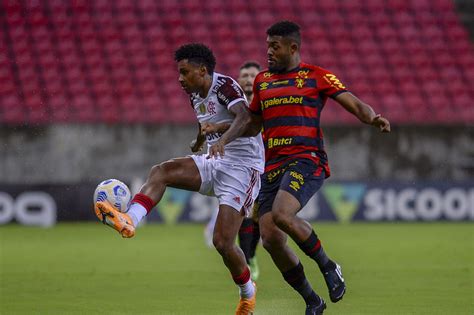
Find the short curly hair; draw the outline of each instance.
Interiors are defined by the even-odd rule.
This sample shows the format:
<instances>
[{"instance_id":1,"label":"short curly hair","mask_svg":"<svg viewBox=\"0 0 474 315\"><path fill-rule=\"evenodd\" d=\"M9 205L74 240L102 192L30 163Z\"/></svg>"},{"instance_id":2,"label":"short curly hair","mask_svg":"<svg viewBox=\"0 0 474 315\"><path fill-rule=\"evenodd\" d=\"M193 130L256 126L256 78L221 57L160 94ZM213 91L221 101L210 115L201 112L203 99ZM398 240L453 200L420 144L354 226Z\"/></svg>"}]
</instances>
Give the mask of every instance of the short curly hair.
<instances>
[{"instance_id":1,"label":"short curly hair","mask_svg":"<svg viewBox=\"0 0 474 315\"><path fill-rule=\"evenodd\" d=\"M268 36L279 36L287 38L294 41L295 42L299 45L301 45L301 43L300 26L294 22L285 20L284 21L280 21L274 24L268 28L266 32Z\"/></svg>"},{"instance_id":2,"label":"short curly hair","mask_svg":"<svg viewBox=\"0 0 474 315\"><path fill-rule=\"evenodd\" d=\"M200 65L204 65L206 68L209 74L213 74L216 63L215 57L211 49L205 45L200 43L189 43L191 44L186 44L179 47L175 52L175 56L174 58L176 62L186 59L190 62Z\"/></svg>"}]
</instances>

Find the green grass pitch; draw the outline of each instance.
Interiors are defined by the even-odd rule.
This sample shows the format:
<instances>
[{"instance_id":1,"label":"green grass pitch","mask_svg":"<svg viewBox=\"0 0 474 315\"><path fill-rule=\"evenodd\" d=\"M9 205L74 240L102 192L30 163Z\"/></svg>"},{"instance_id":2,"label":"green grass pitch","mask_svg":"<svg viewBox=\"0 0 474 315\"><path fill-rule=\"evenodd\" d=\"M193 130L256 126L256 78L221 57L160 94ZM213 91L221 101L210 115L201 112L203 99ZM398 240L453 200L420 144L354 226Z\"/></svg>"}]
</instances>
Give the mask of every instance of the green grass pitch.
<instances>
[{"instance_id":1,"label":"green grass pitch","mask_svg":"<svg viewBox=\"0 0 474 315\"><path fill-rule=\"evenodd\" d=\"M98 223L60 224L52 229L30 228L14 225L0 226L0 314L233 314L238 298L238 292L216 251L205 247L202 225L149 225L139 229L135 238L126 240L110 229ZM328 254L342 265L348 289L346 296L337 304L330 303L324 281L315 264L297 251L303 262L308 278L329 305L325 314L474 314L474 227L473 223L447 224L432 223L390 224L324 224L314 226ZM263 248L259 246L257 253L261 271L258 287L256 314L304 314L304 304L297 294L286 284Z\"/></svg>"}]
</instances>

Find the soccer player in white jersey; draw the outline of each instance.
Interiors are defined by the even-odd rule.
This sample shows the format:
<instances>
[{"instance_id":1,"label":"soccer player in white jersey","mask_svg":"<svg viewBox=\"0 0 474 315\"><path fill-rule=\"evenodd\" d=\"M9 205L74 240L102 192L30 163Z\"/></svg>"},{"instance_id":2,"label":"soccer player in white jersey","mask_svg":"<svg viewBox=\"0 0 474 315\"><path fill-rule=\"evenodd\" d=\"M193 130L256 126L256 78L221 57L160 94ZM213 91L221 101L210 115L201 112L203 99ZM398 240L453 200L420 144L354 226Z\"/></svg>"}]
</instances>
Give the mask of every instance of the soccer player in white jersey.
<instances>
[{"instance_id":1,"label":"soccer player in white jersey","mask_svg":"<svg viewBox=\"0 0 474 315\"><path fill-rule=\"evenodd\" d=\"M259 276L259 269L256 254L256 248L260 239L260 234L258 220L258 206L255 202L251 216L244 219L238 233L239 245L244 253L247 263L250 268L252 281L256 281ZM253 83L257 74L259 73L261 68L258 62L249 60L243 63L240 67L237 81L241 87L249 103L253 100ZM230 123L210 124L212 123L202 123L200 131L196 139L191 142L191 149L194 153L200 151L205 141L205 133L224 132L230 127ZM206 227L204 233L206 244L212 248L212 243L213 233L218 213L217 207Z\"/></svg>"},{"instance_id":2,"label":"soccer player in white jersey","mask_svg":"<svg viewBox=\"0 0 474 315\"><path fill-rule=\"evenodd\" d=\"M214 72L216 62L212 51L203 44L187 44L178 48L175 53L179 74L179 81L184 91L190 96L191 104L200 123L230 123L229 129L223 133L215 133L207 134L208 153L204 155L194 155L169 160L152 167L146 182L132 200L127 213L121 213L107 202L96 202L95 211L99 220L115 229L125 238L133 237L138 224L161 199L167 186L183 189L217 197L219 201L219 211L213 237L214 246L220 254L240 292L240 300L236 310L237 315L248 315L254 311L256 299L256 289L250 278L250 273L243 252L234 242L244 217L250 210L260 188L260 175L263 171L263 145L260 134L256 137L242 137L244 132L242 128L247 122L241 119L247 116L248 104L240 85L230 77ZM224 147L225 155L217 155Z\"/></svg>"}]
</instances>

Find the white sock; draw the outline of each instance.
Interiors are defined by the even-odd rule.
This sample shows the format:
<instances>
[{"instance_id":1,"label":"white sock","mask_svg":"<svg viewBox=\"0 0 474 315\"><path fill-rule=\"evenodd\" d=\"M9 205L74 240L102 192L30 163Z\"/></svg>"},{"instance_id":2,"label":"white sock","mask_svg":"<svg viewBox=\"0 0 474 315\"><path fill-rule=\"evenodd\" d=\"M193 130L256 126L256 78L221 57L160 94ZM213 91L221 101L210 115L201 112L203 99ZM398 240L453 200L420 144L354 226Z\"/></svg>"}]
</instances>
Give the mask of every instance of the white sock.
<instances>
[{"instance_id":1,"label":"white sock","mask_svg":"<svg viewBox=\"0 0 474 315\"><path fill-rule=\"evenodd\" d=\"M137 227L138 223L147 215L147 211L141 204L137 203L132 203L127 213L129 215L132 220L134 226Z\"/></svg>"},{"instance_id":2,"label":"white sock","mask_svg":"<svg viewBox=\"0 0 474 315\"><path fill-rule=\"evenodd\" d=\"M252 298L255 293L255 288L251 280L248 281L248 282L242 285L237 285L239 286L240 296L243 298Z\"/></svg>"}]
</instances>

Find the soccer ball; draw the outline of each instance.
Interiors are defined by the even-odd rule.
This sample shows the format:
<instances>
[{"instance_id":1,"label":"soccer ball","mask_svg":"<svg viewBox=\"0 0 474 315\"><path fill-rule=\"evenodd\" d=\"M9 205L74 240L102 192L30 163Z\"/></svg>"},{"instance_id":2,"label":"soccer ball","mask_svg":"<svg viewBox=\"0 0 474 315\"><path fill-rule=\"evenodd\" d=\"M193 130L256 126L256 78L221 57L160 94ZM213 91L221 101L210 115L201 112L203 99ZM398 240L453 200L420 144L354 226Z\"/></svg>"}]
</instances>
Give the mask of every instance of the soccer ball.
<instances>
[{"instance_id":1,"label":"soccer ball","mask_svg":"<svg viewBox=\"0 0 474 315\"><path fill-rule=\"evenodd\" d=\"M120 211L123 212L127 212L131 199L131 193L127 185L120 181L116 179L109 179L103 181L99 183L95 190L94 195L94 203L101 201L107 201Z\"/></svg>"}]
</instances>

